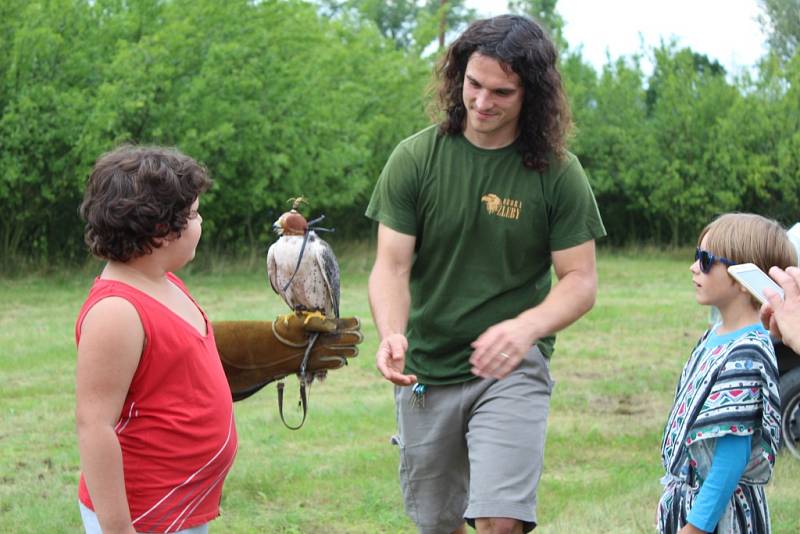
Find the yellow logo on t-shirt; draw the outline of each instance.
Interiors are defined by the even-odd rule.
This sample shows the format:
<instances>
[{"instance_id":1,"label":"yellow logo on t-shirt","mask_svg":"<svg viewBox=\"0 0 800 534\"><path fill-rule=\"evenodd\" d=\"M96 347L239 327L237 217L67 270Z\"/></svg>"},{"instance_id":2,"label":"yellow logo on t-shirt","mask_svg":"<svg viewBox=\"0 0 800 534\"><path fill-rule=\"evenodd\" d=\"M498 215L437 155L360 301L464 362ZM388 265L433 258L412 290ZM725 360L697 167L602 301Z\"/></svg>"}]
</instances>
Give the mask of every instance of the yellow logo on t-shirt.
<instances>
[{"instance_id":1,"label":"yellow logo on t-shirt","mask_svg":"<svg viewBox=\"0 0 800 534\"><path fill-rule=\"evenodd\" d=\"M481 202L485 203L487 212L491 215L515 220L519 218L522 205L522 201L507 198L503 199L493 193L489 193L481 196Z\"/></svg>"}]
</instances>

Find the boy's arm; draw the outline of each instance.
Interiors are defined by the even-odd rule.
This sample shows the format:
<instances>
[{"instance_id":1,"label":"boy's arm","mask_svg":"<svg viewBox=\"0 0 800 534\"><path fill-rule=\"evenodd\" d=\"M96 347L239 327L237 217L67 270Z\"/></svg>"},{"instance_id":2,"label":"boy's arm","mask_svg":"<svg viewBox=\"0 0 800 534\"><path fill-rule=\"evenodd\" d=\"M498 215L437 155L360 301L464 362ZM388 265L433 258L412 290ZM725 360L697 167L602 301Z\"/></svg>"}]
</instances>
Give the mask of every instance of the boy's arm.
<instances>
[{"instance_id":1,"label":"boy's arm","mask_svg":"<svg viewBox=\"0 0 800 534\"><path fill-rule=\"evenodd\" d=\"M715 451L709 473L695 500L694 504L687 517L688 524L681 530L681 534L686 534L698 531L703 532L710 532L714 531L747 465L751 449L752 438L748 435L726 435L717 439Z\"/></svg>"},{"instance_id":2,"label":"boy's arm","mask_svg":"<svg viewBox=\"0 0 800 534\"><path fill-rule=\"evenodd\" d=\"M589 240L579 245L566 249L552 252L552 262L558 281L540 304L521 313L516 318L501 322L489 328L471 344L475 350L470 360L473 366L472 372L481 377L502 378L516 368L524 355L538 339L553 334L570 325L591 309L594 304L597 290L597 278L594 240Z\"/></svg>"},{"instance_id":3,"label":"boy's arm","mask_svg":"<svg viewBox=\"0 0 800 534\"><path fill-rule=\"evenodd\" d=\"M114 428L117 422L133 376L137 368L145 341L144 331L135 308L126 299L110 297L97 302L85 316L82 326L78 352L76 379L76 419L82 472L99 521L104 533L133 533L125 488L121 449Z\"/></svg>"}]
</instances>

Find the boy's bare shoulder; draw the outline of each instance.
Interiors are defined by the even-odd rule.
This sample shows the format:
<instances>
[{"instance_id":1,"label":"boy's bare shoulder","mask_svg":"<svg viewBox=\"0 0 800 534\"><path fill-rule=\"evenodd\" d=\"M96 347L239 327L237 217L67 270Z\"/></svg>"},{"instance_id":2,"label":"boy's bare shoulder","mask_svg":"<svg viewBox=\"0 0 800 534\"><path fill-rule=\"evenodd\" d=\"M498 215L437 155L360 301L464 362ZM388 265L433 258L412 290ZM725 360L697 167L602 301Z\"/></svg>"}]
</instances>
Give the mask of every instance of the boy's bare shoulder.
<instances>
[{"instance_id":1,"label":"boy's bare shoulder","mask_svg":"<svg viewBox=\"0 0 800 534\"><path fill-rule=\"evenodd\" d=\"M130 301L122 297L116 296L108 296L97 301L86 313L81 324L81 345L87 339L97 343L124 344L127 339L135 340L144 338L144 331L138 311Z\"/></svg>"}]
</instances>

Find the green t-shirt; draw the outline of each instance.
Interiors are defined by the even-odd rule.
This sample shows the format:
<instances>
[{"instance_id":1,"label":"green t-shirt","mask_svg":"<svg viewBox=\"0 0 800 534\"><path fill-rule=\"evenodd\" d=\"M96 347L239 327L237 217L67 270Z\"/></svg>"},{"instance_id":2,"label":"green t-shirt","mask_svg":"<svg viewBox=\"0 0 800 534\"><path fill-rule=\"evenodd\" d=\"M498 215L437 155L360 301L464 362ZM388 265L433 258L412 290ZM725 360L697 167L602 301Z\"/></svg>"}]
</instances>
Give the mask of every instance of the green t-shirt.
<instances>
[{"instance_id":1,"label":"green t-shirt","mask_svg":"<svg viewBox=\"0 0 800 534\"><path fill-rule=\"evenodd\" d=\"M410 277L411 306L406 334L409 343L405 372L417 375L422 384L452 384L476 378L470 372L471 343L490 326L513 317L543 301L551 288L551 251L569 248L606 235L590 185L577 158L569 153L563 162L553 157L545 174L523 167L520 151L513 145L492 151L476 147L461 135L440 135L434 125L400 143L392 153L377 183L365 215L398 232L415 236L415 256ZM547 358L552 354L555 336L540 339L538 345Z\"/></svg>"}]
</instances>

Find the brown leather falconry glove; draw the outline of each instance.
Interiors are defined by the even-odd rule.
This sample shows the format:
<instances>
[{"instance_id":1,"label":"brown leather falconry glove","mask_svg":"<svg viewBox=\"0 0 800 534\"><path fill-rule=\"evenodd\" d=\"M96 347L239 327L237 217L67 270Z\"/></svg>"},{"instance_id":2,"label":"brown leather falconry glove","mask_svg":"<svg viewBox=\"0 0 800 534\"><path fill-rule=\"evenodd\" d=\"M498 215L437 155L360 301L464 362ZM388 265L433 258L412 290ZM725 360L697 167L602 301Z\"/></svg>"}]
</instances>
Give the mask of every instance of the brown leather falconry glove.
<instances>
[{"instance_id":1,"label":"brown leather falconry glove","mask_svg":"<svg viewBox=\"0 0 800 534\"><path fill-rule=\"evenodd\" d=\"M326 319L313 315L295 313L284 316L280 316L273 321L231 321L213 322L213 328L217 347L231 390L234 402L245 399L269 383L300 371L310 339L318 333L306 363L305 372L308 377L323 375L327 370L336 369L347 364L347 358L355 357L358 353L357 345L363 341L358 318Z\"/></svg>"}]
</instances>

